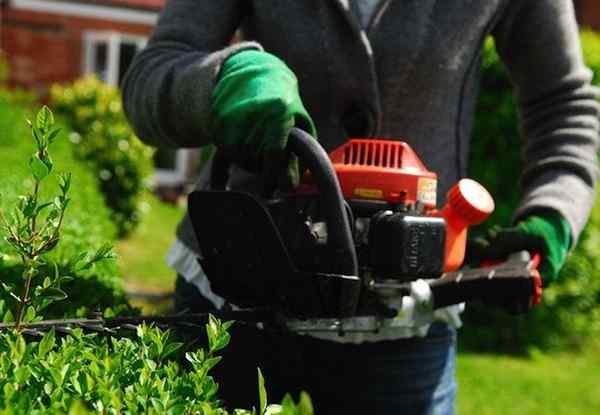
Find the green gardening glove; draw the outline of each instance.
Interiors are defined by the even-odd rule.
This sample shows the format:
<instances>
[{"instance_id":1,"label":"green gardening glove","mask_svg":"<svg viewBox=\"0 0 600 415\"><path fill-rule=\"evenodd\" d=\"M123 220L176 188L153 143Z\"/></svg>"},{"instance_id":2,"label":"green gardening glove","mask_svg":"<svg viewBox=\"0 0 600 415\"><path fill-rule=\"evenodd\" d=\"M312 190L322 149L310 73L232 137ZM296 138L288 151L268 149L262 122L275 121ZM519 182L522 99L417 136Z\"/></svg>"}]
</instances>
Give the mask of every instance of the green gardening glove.
<instances>
[{"instance_id":1,"label":"green gardening glove","mask_svg":"<svg viewBox=\"0 0 600 415\"><path fill-rule=\"evenodd\" d=\"M231 56L223 63L218 81L212 95L211 117L210 128L215 145L230 159L248 170L256 172L262 171L266 179L287 171L287 181L294 186L299 183L299 176L297 159L286 152L288 134L293 127L298 127L316 137L316 129L300 98L297 78L287 65L274 55L256 50L244 50Z\"/></svg>"},{"instance_id":2,"label":"green gardening glove","mask_svg":"<svg viewBox=\"0 0 600 415\"><path fill-rule=\"evenodd\" d=\"M513 227L508 228L492 229L485 238L476 240L468 247L477 253L470 255L482 259L503 259L512 253L524 250L531 252L537 251L541 253L542 259L539 270L545 285L556 280L565 261L572 242L570 226L560 214L552 210L543 210L529 216L520 221Z\"/></svg>"}]
</instances>

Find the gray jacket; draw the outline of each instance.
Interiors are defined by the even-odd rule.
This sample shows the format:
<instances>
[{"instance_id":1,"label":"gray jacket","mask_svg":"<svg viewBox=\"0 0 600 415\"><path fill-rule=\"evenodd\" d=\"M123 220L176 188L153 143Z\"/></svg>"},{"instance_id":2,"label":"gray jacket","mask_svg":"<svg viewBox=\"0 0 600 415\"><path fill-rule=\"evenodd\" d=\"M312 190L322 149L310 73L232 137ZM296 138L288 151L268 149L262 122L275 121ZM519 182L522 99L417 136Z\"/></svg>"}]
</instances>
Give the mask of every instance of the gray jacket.
<instances>
[{"instance_id":1,"label":"gray jacket","mask_svg":"<svg viewBox=\"0 0 600 415\"><path fill-rule=\"evenodd\" d=\"M583 64L572 0L382 0L364 32L346 0L168 0L148 47L136 57L123 84L125 110L140 137L148 143L186 147L202 146L212 140L206 124L210 114L210 98L222 62L239 48L262 48L282 58L298 76L302 99L316 124L323 147L333 149L352 135L402 139L410 144L430 170L438 173L438 197L440 201L452 184L465 175L477 91L481 48L486 35L493 35L499 53L514 82L522 130L525 165L522 174L522 198L515 219L539 208L554 208L568 220L576 240L586 221L593 201L597 171L598 119L597 90L590 85L591 73ZM179 237L192 249L196 244L188 222L179 227ZM233 34L240 26L249 42L228 46Z\"/></svg>"}]
</instances>

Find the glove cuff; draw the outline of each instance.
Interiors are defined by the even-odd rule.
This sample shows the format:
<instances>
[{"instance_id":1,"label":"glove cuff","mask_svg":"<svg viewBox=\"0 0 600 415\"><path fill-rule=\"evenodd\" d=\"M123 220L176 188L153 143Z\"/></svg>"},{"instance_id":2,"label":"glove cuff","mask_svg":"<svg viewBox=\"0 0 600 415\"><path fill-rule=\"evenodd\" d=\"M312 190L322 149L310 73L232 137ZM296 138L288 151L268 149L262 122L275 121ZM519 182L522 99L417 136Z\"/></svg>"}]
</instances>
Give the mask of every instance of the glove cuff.
<instances>
[{"instance_id":1,"label":"glove cuff","mask_svg":"<svg viewBox=\"0 0 600 415\"><path fill-rule=\"evenodd\" d=\"M517 227L525 233L534 236L538 237L544 241L544 260L540 268L540 270L545 279L550 281L556 279L570 249L573 241L569 224L558 212L551 210L538 211L518 223Z\"/></svg>"}]
</instances>

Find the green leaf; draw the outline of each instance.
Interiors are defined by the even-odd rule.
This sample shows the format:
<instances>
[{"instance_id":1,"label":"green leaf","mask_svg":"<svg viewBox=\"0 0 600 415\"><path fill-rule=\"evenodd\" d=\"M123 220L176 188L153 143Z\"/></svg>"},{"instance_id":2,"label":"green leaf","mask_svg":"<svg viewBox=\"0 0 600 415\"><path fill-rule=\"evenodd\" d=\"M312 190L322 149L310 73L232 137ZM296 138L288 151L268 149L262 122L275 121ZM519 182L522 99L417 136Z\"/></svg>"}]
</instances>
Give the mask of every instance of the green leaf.
<instances>
[{"instance_id":1,"label":"green leaf","mask_svg":"<svg viewBox=\"0 0 600 415\"><path fill-rule=\"evenodd\" d=\"M157 412L158 413L163 413L165 412L165 408L163 404L159 399L155 398L151 398L151 402L153 407Z\"/></svg>"},{"instance_id":2,"label":"green leaf","mask_svg":"<svg viewBox=\"0 0 600 415\"><path fill-rule=\"evenodd\" d=\"M15 388L12 384L8 383L6 383L3 388L4 396L5 394L5 399L12 397L16 392Z\"/></svg>"},{"instance_id":3,"label":"green leaf","mask_svg":"<svg viewBox=\"0 0 600 415\"><path fill-rule=\"evenodd\" d=\"M42 210L52 205L52 202L49 202L42 204L38 206L36 210L36 214L42 213L41 212Z\"/></svg>"},{"instance_id":4,"label":"green leaf","mask_svg":"<svg viewBox=\"0 0 600 415\"><path fill-rule=\"evenodd\" d=\"M60 283L67 283L73 281L75 278L71 276L67 275L64 275L60 277Z\"/></svg>"},{"instance_id":5,"label":"green leaf","mask_svg":"<svg viewBox=\"0 0 600 415\"><path fill-rule=\"evenodd\" d=\"M60 217L60 210L53 208L48 214L48 215L46 219L47 221L51 222Z\"/></svg>"},{"instance_id":6,"label":"green leaf","mask_svg":"<svg viewBox=\"0 0 600 415\"><path fill-rule=\"evenodd\" d=\"M54 383L54 385L59 386L63 385L62 384L62 380L61 371L54 367L50 367L48 370Z\"/></svg>"},{"instance_id":7,"label":"green leaf","mask_svg":"<svg viewBox=\"0 0 600 415\"><path fill-rule=\"evenodd\" d=\"M214 352L219 351L223 349L228 345L230 341L230 337L229 333L225 332L220 332L218 338L214 344L212 350Z\"/></svg>"},{"instance_id":8,"label":"green leaf","mask_svg":"<svg viewBox=\"0 0 600 415\"><path fill-rule=\"evenodd\" d=\"M167 415L182 415L186 413L187 412L186 405L182 403L173 406L169 408L168 412L167 410Z\"/></svg>"},{"instance_id":9,"label":"green leaf","mask_svg":"<svg viewBox=\"0 0 600 415\"><path fill-rule=\"evenodd\" d=\"M300 414L301 415L314 415L314 408L310 396L307 392L303 391L301 391L299 400L298 407Z\"/></svg>"},{"instance_id":10,"label":"green leaf","mask_svg":"<svg viewBox=\"0 0 600 415\"><path fill-rule=\"evenodd\" d=\"M192 352L186 352L185 355L186 361L187 359L190 363L195 364L199 363L200 361L196 356L196 354Z\"/></svg>"},{"instance_id":11,"label":"green leaf","mask_svg":"<svg viewBox=\"0 0 600 415\"><path fill-rule=\"evenodd\" d=\"M216 356L205 360L203 363L204 366L207 372L209 371L221 361L222 357L220 356Z\"/></svg>"},{"instance_id":12,"label":"green leaf","mask_svg":"<svg viewBox=\"0 0 600 415\"><path fill-rule=\"evenodd\" d=\"M57 196L56 196L53 201L53 203L56 209L60 211L63 207L63 202L61 197Z\"/></svg>"},{"instance_id":13,"label":"green leaf","mask_svg":"<svg viewBox=\"0 0 600 415\"><path fill-rule=\"evenodd\" d=\"M23 201L21 208L22 214L23 212L24 217L29 218L31 218L34 214L36 210L36 205L35 200L33 196L27 196Z\"/></svg>"},{"instance_id":14,"label":"green leaf","mask_svg":"<svg viewBox=\"0 0 600 415\"><path fill-rule=\"evenodd\" d=\"M45 334L41 340L38 345L38 357L44 357L51 351L55 344L55 331L53 327L52 329Z\"/></svg>"},{"instance_id":15,"label":"green leaf","mask_svg":"<svg viewBox=\"0 0 600 415\"><path fill-rule=\"evenodd\" d=\"M17 368L14 373L15 380L21 385L26 383L29 378L31 374L31 373L28 366L24 365Z\"/></svg>"},{"instance_id":16,"label":"green leaf","mask_svg":"<svg viewBox=\"0 0 600 415\"><path fill-rule=\"evenodd\" d=\"M28 306L26 310L26 312L23 318L23 321L26 322L30 322L34 320L36 316L35 308L31 306Z\"/></svg>"},{"instance_id":17,"label":"green leaf","mask_svg":"<svg viewBox=\"0 0 600 415\"><path fill-rule=\"evenodd\" d=\"M11 347L11 358L16 361L20 362L25 354L26 350L26 344L24 339L22 335L18 334L16 338L14 343Z\"/></svg>"},{"instance_id":18,"label":"green leaf","mask_svg":"<svg viewBox=\"0 0 600 415\"><path fill-rule=\"evenodd\" d=\"M45 146L45 143L44 143L40 133L35 126L31 125L30 125L33 137L34 137L38 151L43 151Z\"/></svg>"},{"instance_id":19,"label":"green leaf","mask_svg":"<svg viewBox=\"0 0 600 415\"><path fill-rule=\"evenodd\" d=\"M82 395L86 392L86 386L85 377L83 373L74 372L71 376L70 380L73 387L77 393L77 394Z\"/></svg>"},{"instance_id":20,"label":"green leaf","mask_svg":"<svg viewBox=\"0 0 600 415\"><path fill-rule=\"evenodd\" d=\"M282 415L297 415L297 408L295 403L293 399L289 393L286 393L281 403L282 411Z\"/></svg>"},{"instance_id":21,"label":"green leaf","mask_svg":"<svg viewBox=\"0 0 600 415\"><path fill-rule=\"evenodd\" d=\"M51 299L55 301L59 301L63 300L67 298L67 294L62 290L59 288L53 287L49 287L43 290L43 294L46 298Z\"/></svg>"},{"instance_id":22,"label":"green leaf","mask_svg":"<svg viewBox=\"0 0 600 415\"><path fill-rule=\"evenodd\" d=\"M31 171L35 179L39 182L45 178L49 174L50 170L44 162L38 158L37 154L34 154L30 159L30 163L29 163Z\"/></svg>"},{"instance_id":23,"label":"green leaf","mask_svg":"<svg viewBox=\"0 0 600 415\"><path fill-rule=\"evenodd\" d=\"M55 284L57 282L59 282L60 278L60 274L59 272L58 265L56 262L52 262L52 266L53 270Z\"/></svg>"},{"instance_id":24,"label":"green leaf","mask_svg":"<svg viewBox=\"0 0 600 415\"><path fill-rule=\"evenodd\" d=\"M87 254L87 252L83 251L73 255L69 260L68 263L68 267L71 268L75 267L81 261L86 258Z\"/></svg>"},{"instance_id":25,"label":"green leaf","mask_svg":"<svg viewBox=\"0 0 600 415\"><path fill-rule=\"evenodd\" d=\"M61 129L54 129L48 136L48 140L49 144L52 144L59 133L60 133Z\"/></svg>"},{"instance_id":26,"label":"green leaf","mask_svg":"<svg viewBox=\"0 0 600 415\"><path fill-rule=\"evenodd\" d=\"M155 371L157 367L157 363L150 359L145 359L144 363L151 371Z\"/></svg>"},{"instance_id":27,"label":"green leaf","mask_svg":"<svg viewBox=\"0 0 600 415\"><path fill-rule=\"evenodd\" d=\"M165 358L178 351L184 344L180 342L174 342L172 343L168 343L163 350L161 358Z\"/></svg>"},{"instance_id":28,"label":"green leaf","mask_svg":"<svg viewBox=\"0 0 600 415\"><path fill-rule=\"evenodd\" d=\"M52 113L47 106L43 106L38 112L36 118L36 126L42 133L46 133L50 130L54 123L54 118Z\"/></svg>"},{"instance_id":29,"label":"green leaf","mask_svg":"<svg viewBox=\"0 0 600 415\"><path fill-rule=\"evenodd\" d=\"M2 321L4 323L13 323L14 321L14 316L11 311L12 310L8 310L4 315Z\"/></svg>"},{"instance_id":30,"label":"green leaf","mask_svg":"<svg viewBox=\"0 0 600 415\"><path fill-rule=\"evenodd\" d=\"M47 153L41 160L45 164L48 169L49 174L52 170L53 166L53 162L51 158Z\"/></svg>"},{"instance_id":31,"label":"green leaf","mask_svg":"<svg viewBox=\"0 0 600 415\"><path fill-rule=\"evenodd\" d=\"M258 376L258 381L259 403L259 414L263 415L267 406L267 394L265 386L265 382L262 374L260 368L257 368Z\"/></svg>"},{"instance_id":32,"label":"green leaf","mask_svg":"<svg viewBox=\"0 0 600 415\"><path fill-rule=\"evenodd\" d=\"M209 349L211 351L215 351L215 348L217 341L219 330L219 323L218 319L211 314L209 314L209 321L206 325L206 330L208 339Z\"/></svg>"},{"instance_id":33,"label":"green leaf","mask_svg":"<svg viewBox=\"0 0 600 415\"><path fill-rule=\"evenodd\" d=\"M137 337L141 340L143 340L146 336L147 331L147 327L144 324L137 326L136 331Z\"/></svg>"},{"instance_id":34,"label":"green leaf","mask_svg":"<svg viewBox=\"0 0 600 415\"><path fill-rule=\"evenodd\" d=\"M70 188L71 184L72 177L71 173L61 173L58 177L59 182L59 186L64 195L67 194Z\"/></svg>"},{"instance_id":35,"label":"green leaf","mask_svg":"<svg viewBox=\"0 0 600 415\"><path fill-rule=\"evenodd\" d=\"M265 410L264 415L291 415L293 414L288 414L284 412L282 406L277 404L270 404Z\"/></svg>"},{"instance_id":36,"label":"green leaf","mask_svg":"<svg viewBox=\"0 0 600 415\"><path fill-rule=\"evenodd\" d=\"M80 401L75 401L71 406L69 409L68 415L85 415L89 414L89 412L84 404Z\"/></svg>"}]
</instances>

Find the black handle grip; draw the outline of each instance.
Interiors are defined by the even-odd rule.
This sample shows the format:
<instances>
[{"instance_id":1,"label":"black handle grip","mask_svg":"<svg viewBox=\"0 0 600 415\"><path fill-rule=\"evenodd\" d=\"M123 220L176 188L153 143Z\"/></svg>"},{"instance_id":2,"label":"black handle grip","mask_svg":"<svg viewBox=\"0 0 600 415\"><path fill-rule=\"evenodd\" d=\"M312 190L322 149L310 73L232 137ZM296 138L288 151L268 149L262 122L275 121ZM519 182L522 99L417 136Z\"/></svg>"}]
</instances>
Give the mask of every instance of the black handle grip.
<instances>
[{"instance_id":1,"label":"black handle grip","mask_svg":"<svg viewBox=\"0 0 600 415\"><path fill-rule=\"evenodd\" d=\"M508 262L495 267L480 268L447 273L442 278L429 282L433 295L433 308L439 308L469 300L480 300L487 304L499 306L515 314L526 313L534 304L534 300L540 281L536 270L531 268L529 262L515 263Z\"/></svg>"},{"instance_id":2,"label":"black handle grip","mask_svg":"<svg viewBox=\"0 0 600 415\"><path fill-rule=\"evenodd\" d=\"M329 272L343 275L358 276L358 261L350 225L344 204L344 199L338 179L328 155L318 141L307 133L297 128L292 128L288 140L288 149L297 155L300 161L311 171L318 188L328 232L327 246L331 253L331 260ZM361 285L349 279L348 283L341 286L339 312L341 317L349 317L355 314L358 304Z\"/></svg>"}]
</instances>

